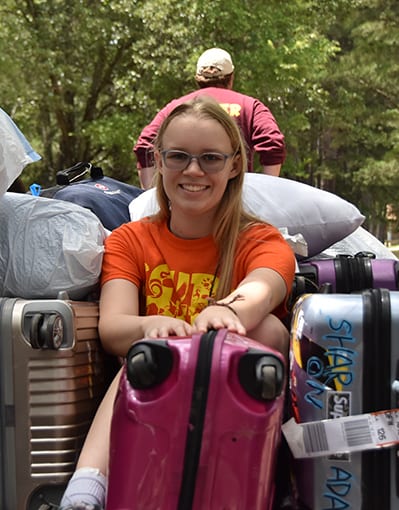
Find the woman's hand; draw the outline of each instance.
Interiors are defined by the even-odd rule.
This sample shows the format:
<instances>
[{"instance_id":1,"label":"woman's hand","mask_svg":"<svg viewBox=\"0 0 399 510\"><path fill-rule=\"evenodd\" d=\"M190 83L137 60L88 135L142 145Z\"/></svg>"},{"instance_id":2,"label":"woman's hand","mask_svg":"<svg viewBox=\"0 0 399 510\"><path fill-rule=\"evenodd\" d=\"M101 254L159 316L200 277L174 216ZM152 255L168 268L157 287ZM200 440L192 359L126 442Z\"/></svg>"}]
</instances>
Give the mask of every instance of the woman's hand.
<instances>
[{"instance_id":1,"label":"woman's hand","mask_svg":"<svg viewBox=\"0 0 399 510\"><path fill-rule=\"evenodd\" d=\"M246 335L246 330L239 318L228 306L212 305L205 308L195 319L193 325L193 332L198 332L202 333L207 331L210 329L220 329L224 328L242 335Z\"/></svg>"},{"instance_id":2,"label":"woman's hand","mask_svg":"<svg viewBox=\"0 0 399 510\"><path fill-rule=\"evenodd\" d=\"M191 325L184 321L176 318L165 316L153 315L155 316L147 316L143 328L143 338L161 338L174 335L183 337L192 335L193 329Z\"/></svg>"}]
</instances>

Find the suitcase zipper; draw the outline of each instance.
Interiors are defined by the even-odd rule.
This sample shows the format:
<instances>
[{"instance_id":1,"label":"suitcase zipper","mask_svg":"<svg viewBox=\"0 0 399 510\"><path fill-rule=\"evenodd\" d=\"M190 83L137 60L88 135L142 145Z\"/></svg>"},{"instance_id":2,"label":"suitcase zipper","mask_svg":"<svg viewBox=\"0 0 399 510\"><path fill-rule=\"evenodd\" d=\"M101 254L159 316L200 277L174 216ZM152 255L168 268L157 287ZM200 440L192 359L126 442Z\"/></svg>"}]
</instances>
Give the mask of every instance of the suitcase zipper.
<instances>
[{"instance_id":1,"label":"suitcase zipper","mask_svg":"<svg viewBox=\"0 0 399 510\"><path fill-rule=\"evenodd\" d=\"M199 348L193 388L190 418L187 435L183 468L183 475L178 504L178 510L188 510L192 508L195 490L196 480L200 456L202 436L204 425L209 385L211 372L212 358L214 343L217 331L211 330L201 336Z\"/></svg>"},{"instance_id":2,"label":"suitcase zipper","mask_svg":"<svg viewBox=\"0 0 399 510\"><path fill-rule=\"evenodd\" d=\"M391 317L390 294L386 289L370 289L363 292L363 325L364 347L363 380L363 413L391 408L391 389L390 385L391 377L390 371L391 363ZM390 459L391 453L389 449L365 452L362 455L362 485L363 489L362 504L361 510L390 509L391 479ZM378 487L384 487L384 490L377 490Z\"/></svg>"}]
</instances>

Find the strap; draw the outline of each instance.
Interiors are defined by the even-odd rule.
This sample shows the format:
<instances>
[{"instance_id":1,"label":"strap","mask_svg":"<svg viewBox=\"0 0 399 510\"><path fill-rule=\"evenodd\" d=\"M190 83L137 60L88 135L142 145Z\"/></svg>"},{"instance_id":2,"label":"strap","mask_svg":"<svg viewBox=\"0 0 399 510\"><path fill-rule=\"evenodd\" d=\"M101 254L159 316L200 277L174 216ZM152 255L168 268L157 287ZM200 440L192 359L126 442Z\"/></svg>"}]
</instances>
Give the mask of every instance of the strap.
<instances>
[{"instance_id":1,"label":"strap","mask_svg":"<svg viewBox=\"0 0 399 510\"><path fill-rule=\"evenodd\" d=\"M95 166L88 162L79 162L71 167L57 172L56 177L56 181L58 185L68 185L72 183L80 180L89 172L92 179L96 180L100 179L104 176L101 168Z\"/></svg>"}]
</instances>

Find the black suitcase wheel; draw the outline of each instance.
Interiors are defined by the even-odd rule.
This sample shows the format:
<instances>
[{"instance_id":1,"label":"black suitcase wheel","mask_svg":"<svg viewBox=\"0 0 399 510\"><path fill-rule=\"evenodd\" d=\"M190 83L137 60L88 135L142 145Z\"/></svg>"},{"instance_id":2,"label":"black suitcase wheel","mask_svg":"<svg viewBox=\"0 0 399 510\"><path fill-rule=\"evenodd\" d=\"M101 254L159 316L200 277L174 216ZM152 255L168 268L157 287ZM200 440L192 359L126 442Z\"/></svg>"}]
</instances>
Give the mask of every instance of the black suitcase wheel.
<instances>
[{"instance_id":1,"label":"black suitcase wheel","mask_svg":"<svg viewBox=\"0 0 399 510\"><path fill-rule=\"evenodd\" d=\"M31 346L35 349L48 349L57 350L61 347L64 337L63 333L64 331L63 319L59 314L55 313L45 314L41 313L37 313L32 316L29 333Z\"/></svg>"},{"instance_id":2,"label":"black suitcase wheel","mask_svg":"<svg viewBox=\"0 0 399 510\"><path fill-rule=\"evenodd\" d=\"M280 359L272 354L266 354L255 349L251 349L240 358L238 370L238 375L240 383L246 392L255 399L263 401L273 400L281 394L283 390L285 381L284 372L284 366Z\"/></svg>"},{"instance_id":3,"label":"black suitcase wheel","mask_svg":"<svg viewBox=\"0 0 399 510\"><path fill-rule=\"evenodd\" d=\"M264 400L270 400L274 398L277 394L277 380L276 367L272 365L266 364L260 362L256 368L256 374L258 382L260 389L261 398Z\"/></svg>"},{"instance_id":4,"label":"black suitcase wheel","mask_svg":"<svg viewBox=\"0 0 399 510\"><path fill-rule=\"evenodd\" d=\"M134 344L127 353L126 364L127 377L131 385L135 389L148 389L160 384L168 377L172 370L173 366L173 357L172 352L166 342L162 341L145 341Z\"/></svg>"}]
</instances>

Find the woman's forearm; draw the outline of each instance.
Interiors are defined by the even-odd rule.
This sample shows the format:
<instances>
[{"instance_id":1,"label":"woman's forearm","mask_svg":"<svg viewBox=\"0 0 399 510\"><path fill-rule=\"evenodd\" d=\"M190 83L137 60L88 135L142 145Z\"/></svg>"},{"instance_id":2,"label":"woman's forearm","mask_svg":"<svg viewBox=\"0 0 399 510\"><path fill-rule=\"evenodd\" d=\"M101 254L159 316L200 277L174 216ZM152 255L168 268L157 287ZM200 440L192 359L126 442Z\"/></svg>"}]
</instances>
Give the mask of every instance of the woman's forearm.
<instances>
[{"instance_id":1,"label":"woman's forearm","mask_svg":"<svg viewBox=\"0 0 399 510\"><path fill-rule=\"evenodd\" d=\"M125 356L131 345L136 341L144 337L145 322L148 321L148 317L135 316L122 314L116 315L101 314L99 322L99 332L101 340L105 350L111 354L119 356Z\"/></svg>"}]
</instances>

